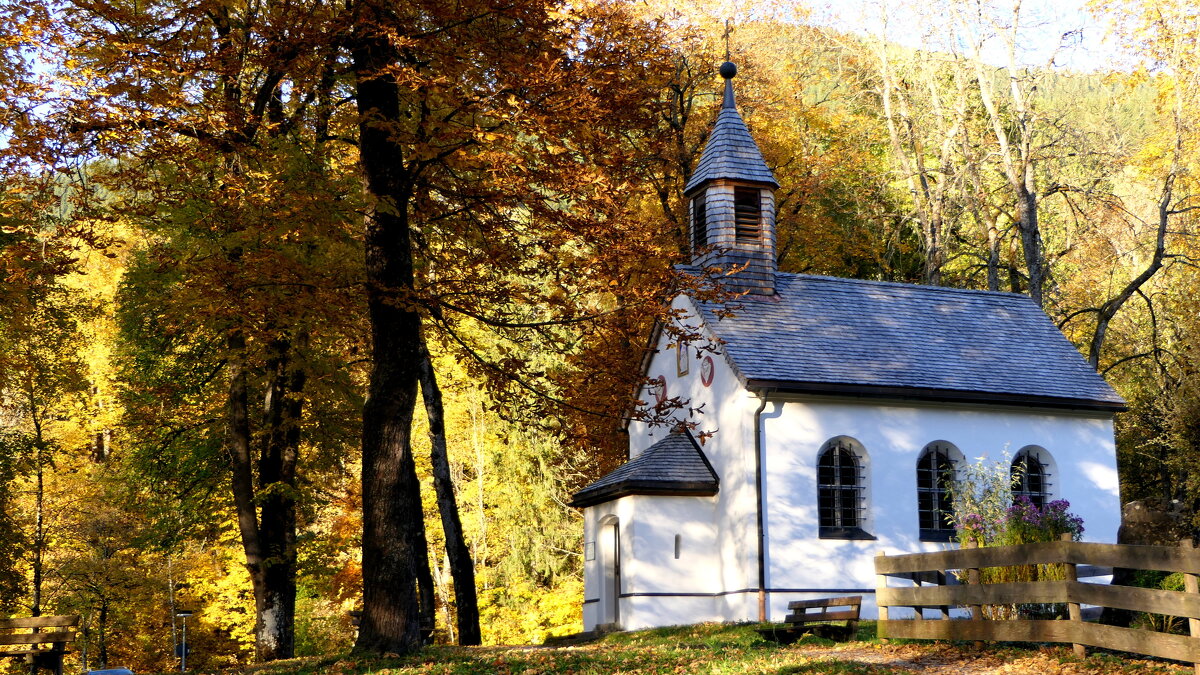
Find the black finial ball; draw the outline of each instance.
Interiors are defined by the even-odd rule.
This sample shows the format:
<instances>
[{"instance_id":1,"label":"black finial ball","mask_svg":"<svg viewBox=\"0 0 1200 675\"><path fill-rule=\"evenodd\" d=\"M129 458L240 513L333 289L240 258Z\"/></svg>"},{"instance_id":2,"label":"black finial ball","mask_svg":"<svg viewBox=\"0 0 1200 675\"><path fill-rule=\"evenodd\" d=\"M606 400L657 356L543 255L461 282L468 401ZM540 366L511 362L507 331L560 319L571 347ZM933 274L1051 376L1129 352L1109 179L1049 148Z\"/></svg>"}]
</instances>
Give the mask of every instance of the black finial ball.
<instances>
[{"instance_id":1,"label":"black finial ball","mask_svg":"<svg viewBox=\"0 0 1200 675\"><path fill-rule=\"evenodd\" d=\"M720 66L719 73L725 79L731 79L735 77L737 73L737 68L734 63L727 61Z\"/></svg>"}]
</instances>

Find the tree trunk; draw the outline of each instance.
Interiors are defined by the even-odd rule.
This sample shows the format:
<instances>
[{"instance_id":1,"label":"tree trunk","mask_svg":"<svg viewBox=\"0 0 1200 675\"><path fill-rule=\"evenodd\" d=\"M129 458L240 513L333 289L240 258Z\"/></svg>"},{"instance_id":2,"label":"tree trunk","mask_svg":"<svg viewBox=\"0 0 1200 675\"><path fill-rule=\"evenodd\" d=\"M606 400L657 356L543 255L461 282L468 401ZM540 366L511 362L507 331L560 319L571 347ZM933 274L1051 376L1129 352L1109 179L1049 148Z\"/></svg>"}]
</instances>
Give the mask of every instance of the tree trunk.
<instances>
[{"instance_id":1,"label":"tree trunk","mask_svg":"<svg viewBox=\"0 0 1200 675\"><path fill-rule=\"evenodd\" d=\"M989 291L999 291L1000 242L999 231L994 218L989 223L987 227L987 246L988 250L987 267L987 285Z\"/></svg>"},{"instance_id":2,"label":"tree trunk","mask_svg":"<svg viewBox=\"0 0 1200 675\"><path fill-rule=\"evenodd\" d=\"M106 599L101 602L98 621L99 627L99 669L106 669L108 665L107 636L109 601Z\"/></svg>"},{"instance_id":3,"label":"tree trunk","mask_svg":"<svg viewBox=\"0 0 1200 675\"><path fill-rule=\"evenodd\" d=\"M939 216L929 219L924 236L925 244L925 259L924 282L929 285L940 286L942 282L943 252L941 246L941 235L943 224Z\"/></svg>"},{"instance_id":4,"label":"tree trunk","mask_svg":"<svg viewBox=\"0 0 1200 675\"><path fill-rule=\"evenodd\" d=\"M255 501L254 476L251 455L251 429L249 411L249 390L247 368L245 360L245 338L239 333L233 333L227 340L228 351L229 387L227 405L227 426L226 447L231 463L231 487L243 549L256 603L256 644L258 632L260 601L265 595L264 554Z\"/></svg>"},{"instance_id":5,"label":"tree trunk","mask_svg":"<svg viewBox=\"0 0 1200 675\"><path fill-rule=\"evenodd\" d=\"M30 396L29 402L34 430L33 444L36 478L35 511L35 526L33 542L31 616L37 617L42 614L44 571L44 559L46 544L45 505L45 493L44 476L47 459L46 455L47 445L44 439L41 417L36 401Z\"/></svg>"},{"instance_id":6,"label":"tree trunk","mask_svg":"<svg viewBox=\"0 0 1200 675\"><path fill-rule=\"evenodd\" d=\"M365 237L367 297L371 327L373 360L363 418L362 464L363 536L363 609L356 651L407 653L417 650L421 643L417 577L418 558L418 539L424 528L419 491L413 490L415 472L410 439L420 360L420 322L418 314L405 304L406 292L413 288L413 267L408 210L413 187L404 165L405 153L389 130L401 120L400 91L394 77L386 70L399 60L396 47L379 30L378 9L365 2L355 6L359 13L351 45L359 120L360 162L374 203L367 218Z\"/></svg>"},{"instance_id":7,"label":"tree trunk","mask_svg":"<svg viewBox=\"0 0 1200 675\"><path fill-rule=\"evenodd\" d=\"M294 652L295 566L295 475L302 409L302 393L306 378L304 370L290 362L291 345L284 338L272 342L264 419L264 436L259 461L258 479L260 490L256 491L251 451L252 435L249 413L249 391L244 338L237 333L228 340L230 377L226 442L231 461L231 483L241 539L255 599L255 629L256 657L260 662L292 657ZM256 497L261 497L261 506L256 505Z\"/></svg>"},{"instance_id":8,"label":"tree trunk","mask_svg":"<svg viewBox=\"0 0 1200 675\"><path fill-rule=\"evenodd\" d=\"M1089 348L1088 361L1094 369L1099 370L1101 354L1108 327L1111 321L1128 300L1162 268L1166 253L1166 237L1172 212L1173 186L1177 173L1177 167L1173 165L1171 173L1165 178L1158 205L1158 222L1154 252L1150 261L1142 272L1128 283L1118 294L1104 303L1097 311L1097 318Z\"/></svg>"},{"instance_id":9,"label":"tree trunk","mask_svg":"<svg viewBox=\"0 0 1200 675\"><path fill-rule=\"evenodd\" d=\"M435 490L445 536L447 555L452 574L455 594L456 621L460 645L477 645L482 643L473 563L463 533L452 480L446 442L442 397L426 344L422 341L421 387L428 420L431 445L431 461Z\"/></svg>"},{"instance_id":10,"label":"tree trunk","mask_svg":"<svg viewBox=\"0 0 1200 675\"><path fill-rule=\"evenodd\" d=\"M31 616L40 616L42 611L43 567L45 540L44 474L42 451L39 443L36 458L36 467L35 526L32 569L33 582L31 609Z\"/></svg>"},{"instance_id":11,"label":"tree trunk","mask_svg":"<svg viewBox=\"0 0 1200 675\"><path fill-rule=\"evenodd\" d=\"M422 634L422 642L436 627L436 586L432 570L430 550L424 524L423 502L420 513L421 526L416 530L414 540L415 551L414 556L418 596L420 626ZM419 479L416 474L414 465L412 471L404 477L406 484L406 489L418 495L418 502L421 488Z\"/></svg>"},{"instance_id":12,"label":"tree trunk","mask_svg":"<svg viewBox=\"0 0 1200 675\"><path fill-rule=\"evenodd\" d=\"M265 556L263 561L261 592L256 592L256 648L258 661L268 661L292 657L294 653L294 626L296 583L296 469L301 432L300 424L303 413L303 392L307 377L301 358L296 358L295 347L287 338L278 338L272 342L267 363L268 381L264 405L264 433L259 465L259 484L261 497L260 546ZM295 339L300 350L307 345L308 335L302 331Z\"/></svg>"},{"instance_id":13,"label":"tree trunk","mask_svg":"<svg viewBox=\"0 0 1200 675\"><path fill-rule=\"evenodd\" d=\"M1028 292L1039 307L1044 306L1043 293L1045 278L1045 268L1037 209L1037 197L1032 186L1032 167L1027 167L1027 180L1019 185L1017 190L1018 222L1024 256L1029 277Z\"/></svg>"}]
</instances>

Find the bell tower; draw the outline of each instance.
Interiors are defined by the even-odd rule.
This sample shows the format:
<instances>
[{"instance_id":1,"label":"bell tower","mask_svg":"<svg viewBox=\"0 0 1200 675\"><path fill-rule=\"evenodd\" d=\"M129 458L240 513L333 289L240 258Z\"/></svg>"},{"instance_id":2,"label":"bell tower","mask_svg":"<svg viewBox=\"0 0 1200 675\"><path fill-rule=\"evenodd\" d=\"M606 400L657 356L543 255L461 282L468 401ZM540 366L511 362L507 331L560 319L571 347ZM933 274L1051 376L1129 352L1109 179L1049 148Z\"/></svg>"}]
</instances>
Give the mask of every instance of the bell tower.
<instances>
[{"instance_id":1,"label":"bell tower","mask_svg":"<svg viewBox=\"0 0 1200 675\"><path fill-rule=\"evenodd\" d=\"M689 205L689 233L693 265L704 267L715 266L740 270L722 279L726 288L758 295L773 295L777 269L775 241L775 209L774 192L779 186L736 107L732 82L738 70L732 62L724 62L719 72L725 81L723 103L695 171L685 186L684 195Z\"/></svg>"}]
</instances>

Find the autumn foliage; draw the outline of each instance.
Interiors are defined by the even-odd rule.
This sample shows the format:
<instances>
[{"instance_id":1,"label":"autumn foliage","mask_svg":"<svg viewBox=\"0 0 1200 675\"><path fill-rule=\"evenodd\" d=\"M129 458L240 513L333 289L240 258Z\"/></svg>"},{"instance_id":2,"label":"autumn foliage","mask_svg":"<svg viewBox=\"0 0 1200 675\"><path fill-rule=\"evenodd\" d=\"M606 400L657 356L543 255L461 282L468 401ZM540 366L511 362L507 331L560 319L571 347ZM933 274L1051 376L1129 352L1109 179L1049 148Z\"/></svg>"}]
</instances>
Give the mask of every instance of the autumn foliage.
<instances>
[{"instance_id":1,"label":"autumn foliage","mask_svg":"<svg viewBox=\"0 0 1200 675\"><path fill-rule=\"evenodd\" d=\"M1195 214L1196 20L1188 2L1094 2L1093 12L1128 50L1130 67L1088 76L1017 57L1032 25L988 3L928 3L908 9L934 17L919 49L869 22L848 33L820 12L763 2L728 21L700 3L317 2L27 0L0 3L0 597L3 612L81 612L92 662L169 669L180 628L176 610L192 609L197 668L351 649L356 634L349 612L363 611L357 646L377 653L416 650L428 629L436 641L473 641L467 614L479 612L484 642L533 641L579 629L578 515L564 505L570 493L626 459L625 421L687 412L687 401L639 402L640 366L654 329L685 345L696 338L671 321L668 299L682 292L721 298L711 279L678 271L689 258L682 195L716 111L717 65L728 56L739 64L738 105L778 180L778 256L781 270L1030 293L1134 405L1119 421L1124 495L1197 501L1198 344ZM423 405L422 363L438 378L442 405ZM453 590L467 564L474 571L478 608ZM469 556L447 556L460 537Z\"/></svg>"}]
</instances>

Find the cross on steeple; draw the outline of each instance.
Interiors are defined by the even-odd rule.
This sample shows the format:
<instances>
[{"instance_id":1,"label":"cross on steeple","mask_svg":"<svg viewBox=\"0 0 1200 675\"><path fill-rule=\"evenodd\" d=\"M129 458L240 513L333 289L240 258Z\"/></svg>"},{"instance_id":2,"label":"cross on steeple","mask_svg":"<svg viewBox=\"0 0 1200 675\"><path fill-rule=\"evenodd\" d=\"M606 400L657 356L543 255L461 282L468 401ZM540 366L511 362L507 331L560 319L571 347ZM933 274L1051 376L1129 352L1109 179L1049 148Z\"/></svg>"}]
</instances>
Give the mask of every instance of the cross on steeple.
<instances>
[{"instance_id":1,"label":"cross on steeple","mask_svg":"<svg viewBox=\"0 0 1200 675\"><path fill-rule=\"evenodd\" d=\"M731 18L727 18L725 21L725 29L722 36L725 43L725 61L730 63L731 59L730 38L733 31Z\"/></svg>"}]
</instances>

